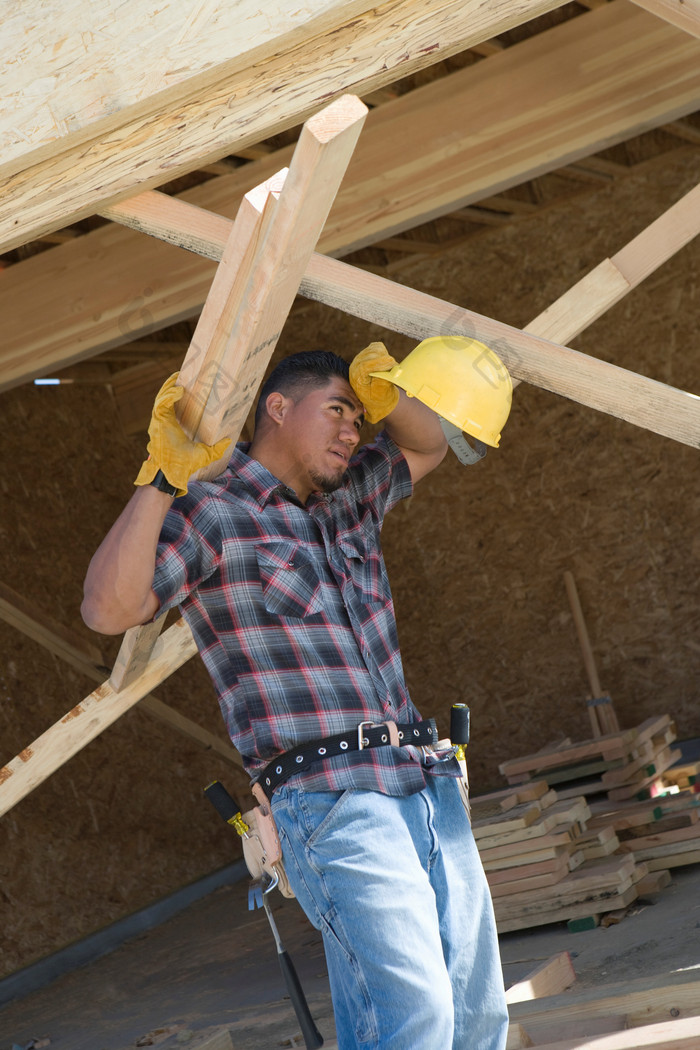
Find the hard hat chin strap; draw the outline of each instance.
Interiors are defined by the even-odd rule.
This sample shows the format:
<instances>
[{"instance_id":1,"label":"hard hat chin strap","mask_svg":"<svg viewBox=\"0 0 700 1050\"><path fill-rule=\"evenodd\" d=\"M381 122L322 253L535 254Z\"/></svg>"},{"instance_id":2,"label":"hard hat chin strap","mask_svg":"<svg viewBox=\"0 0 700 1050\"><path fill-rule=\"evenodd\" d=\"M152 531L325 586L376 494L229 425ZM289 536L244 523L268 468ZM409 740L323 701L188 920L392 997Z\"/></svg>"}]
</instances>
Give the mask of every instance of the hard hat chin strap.
<instances>
[{"instance_id":1,"label":"hard hat chin strap","mask_svg":"<svg viewBox=\"0 0 700 1050\"><path fill-rule=\"evenodd\" d=\"M470 445L461 429L443 417L438 416L443 432L450 447L462 464L471 465L481 460L487 453L487 446L476 438L474 448Z\"/></svg>"}]
</instances>

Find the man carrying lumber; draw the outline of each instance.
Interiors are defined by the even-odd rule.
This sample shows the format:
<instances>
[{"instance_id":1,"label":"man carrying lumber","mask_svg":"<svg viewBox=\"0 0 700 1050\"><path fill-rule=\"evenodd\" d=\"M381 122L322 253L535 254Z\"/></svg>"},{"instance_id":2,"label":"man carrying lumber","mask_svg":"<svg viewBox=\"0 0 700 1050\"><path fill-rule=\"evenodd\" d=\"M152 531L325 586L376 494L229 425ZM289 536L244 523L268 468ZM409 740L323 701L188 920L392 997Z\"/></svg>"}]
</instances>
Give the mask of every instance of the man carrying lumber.
<instances>
[{"instance_id":1,"label":"man carrying lumber","mask_svg":"<svg viewBox=\"0 0 700 1050\"><path fill-rule=\"evenodd\" d=\"M149 457L136 480L137 490L93 558L86 579L83 615L89 626L103 633L118 633L180 604L216 688L227 728L257 788L271 802L290 884L310 920L323 934L340 1046L401 1050L503 1050L508 1020L491 900L458 785L459 765L450 752L438 753L435 723L421 720L404 682L390 589L379 540L384 515L445 457L446 443L437 415L422 402L454 389L455 375L433 376L423 363L397 365L381 343L372 343L349 366L337 355L317 350L284 358L261 388L253 443L237 445L225 471L214 482L188 482L197 469L222 455L223 448L194 445L181 430L173 410L180 390L172 376L157 397L150 429ZM494 445L510 404L510 379L495 384L501 418L493 429L494 372L484 368L486 348L466 338L450 348L473 386L471 422ZM364 415L371 423L385 419L385 430L357 452Z\"/></svg>"}]
</instances>

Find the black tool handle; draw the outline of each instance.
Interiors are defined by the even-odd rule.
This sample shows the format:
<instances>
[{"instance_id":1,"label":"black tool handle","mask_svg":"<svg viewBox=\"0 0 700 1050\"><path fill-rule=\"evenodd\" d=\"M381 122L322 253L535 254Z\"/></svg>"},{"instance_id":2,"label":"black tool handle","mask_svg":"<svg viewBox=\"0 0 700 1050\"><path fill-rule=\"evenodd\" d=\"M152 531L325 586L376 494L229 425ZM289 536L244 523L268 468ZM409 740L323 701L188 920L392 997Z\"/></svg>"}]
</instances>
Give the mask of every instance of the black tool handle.
<instances>
[{"instance_id":1,"label":"black tool handle","mask_svg":"<svg viewBox=\"0 0 700 1050\"><path fill-rule=\"evenodd\" d=\"M307 1050L315 1050L323 1046L324 1041L313 1020L297 974L291 959L285 949L278 953L278 958L287 989L304 1038Z\"/></svg>"},{"instance_id":2,"label":"black tool handle","mask_svg":"<svg viewBox=\"0 0 700 1050\"><path fill-rule=\"evenodd\" d=\"M220 781L213 781L203 792L223 819L228 823L240 813L240 808Z\"/></svg>"},{"instance_id":3,"label":"black tool handle","mask_svg":"<svg viewBox=\"0 0 700 1050\"><path fill-rule=\"evenodd\" d=\"M453 745L466 745L469 743L470 731L470 708L465 704L459 703L452 705L451 712L450 739Z\"/></svg>"}]
</instances>

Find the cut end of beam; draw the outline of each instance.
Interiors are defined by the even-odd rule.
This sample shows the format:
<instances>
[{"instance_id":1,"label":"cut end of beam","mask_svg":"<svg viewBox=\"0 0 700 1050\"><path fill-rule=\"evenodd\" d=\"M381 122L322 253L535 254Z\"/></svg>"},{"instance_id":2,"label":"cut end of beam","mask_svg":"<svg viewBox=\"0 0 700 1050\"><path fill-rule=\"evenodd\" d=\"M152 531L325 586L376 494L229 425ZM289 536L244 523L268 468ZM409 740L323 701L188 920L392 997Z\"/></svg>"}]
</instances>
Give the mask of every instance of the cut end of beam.
<instances>
[{"instance_id":1,"label":"cut end of beam","mask_svg":"<svg viewBox=\"0 0 700 1050\"><path fill-rule=\"evenodd\" d=\"M330 141L337 135L345 131L355 123L364 121L369 111L367 106L356 96L347 94L337 99L306 122L305 127L319 143L325 143Z\"/></svg>"}]
</instances>

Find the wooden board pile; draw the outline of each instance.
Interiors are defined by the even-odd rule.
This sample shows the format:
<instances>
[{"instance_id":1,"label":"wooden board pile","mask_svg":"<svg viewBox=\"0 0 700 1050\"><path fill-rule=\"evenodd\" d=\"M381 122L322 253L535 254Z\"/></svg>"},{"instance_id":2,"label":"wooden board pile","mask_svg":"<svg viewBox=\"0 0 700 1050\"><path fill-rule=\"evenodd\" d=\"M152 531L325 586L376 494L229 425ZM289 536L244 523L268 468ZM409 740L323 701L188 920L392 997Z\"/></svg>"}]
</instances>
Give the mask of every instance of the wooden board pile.
<instances>
[{"instance_id":1,"label":"wooden board pile","mask_svg":"<svg viewBox=\"0 0 700 1050\"><path fill-rule=\"evenodd\" d=\"M506 1050L518 1050L525 1047L538 1047L547 1050L690 1050L700 1047L700 983L693 970L632 981L600 989L570 990L576 978L568 953L560 953L544 963L529 975L506 990L510 1020Z\"/></svg>"},{"instance_id":2,"label":"wooden board pile","mask_svg":"<svg viewBox=\"0 0 700 1050\"><path fill-rule=\"evenodd\" d=\"M577 743L568 740L531 755L509 760L499 767L512 786L472 800L472 825L493 897L499 933L565 920L573 929L616 920L637 897L660 890L670 881L669 868L700 861L700 794L696 789L699 764L674 765L681 752L671 746L676 738L676 729L668 715L648 720L640 726Z\"/></svg>"},{"instance_id":3,"label":"wooden board pile","mask_svg":"<svg viewBox=\"0 0 700 1050\"><path fill-rule=\"evenodd\" d=\"M491 890L499 933L507 932L552 922L567 921L573 929L597 924L601 914L625 909L637 896L641 888L648 893L651 887L644 882L649 870L632 855L613 855L620 843L613 830L606 827L588 827L592 814L585 797L562 799L542 779L519 788L511 788L472 799L472 827Z\"/></svg>"},{"instance_id":4,"label":"wooden board pile","mask_svg":"<svg viewBox=\"0 0 700 1050\"><path fill-rule=\"evenodd\" d=\"M575 796L604 796L610 801L650 798L664 790L663 774L681 757L680 751L671 747L676 738L676 727L668 715L649 719L636 728L616 732L573 744L569 739L548 746L535 754L509 760L500 765L499 769L510 784L518 784L543 777L551 787L555 787L560 798Z\"/></svg>"}]
</instances>

